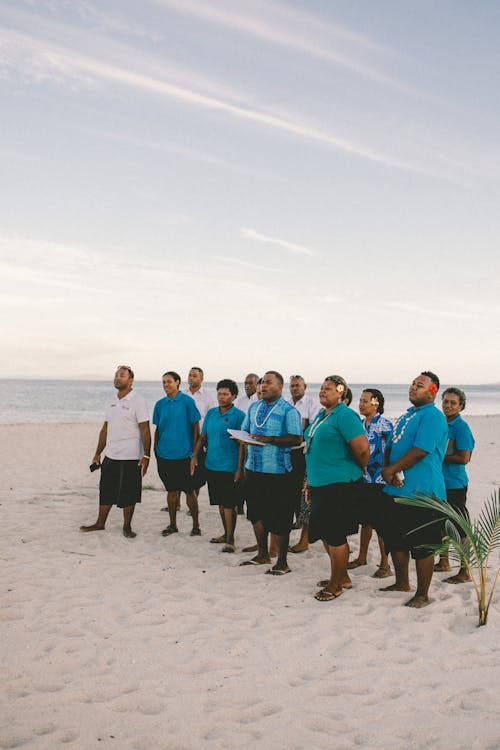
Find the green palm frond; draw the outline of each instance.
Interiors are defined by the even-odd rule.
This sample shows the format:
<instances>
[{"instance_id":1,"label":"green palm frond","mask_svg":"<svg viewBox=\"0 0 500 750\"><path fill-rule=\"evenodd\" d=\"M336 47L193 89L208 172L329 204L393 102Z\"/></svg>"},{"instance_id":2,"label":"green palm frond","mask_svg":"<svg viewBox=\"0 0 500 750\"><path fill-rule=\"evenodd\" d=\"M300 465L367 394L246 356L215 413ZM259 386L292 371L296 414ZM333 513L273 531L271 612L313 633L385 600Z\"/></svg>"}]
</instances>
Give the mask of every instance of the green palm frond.
<instances>
[{"instance_id":1,"label":"green palm frond","mask_svg":"<svg viewBox=\"0 0 500 750\"><path fill-rule=\"evenodd\" d=\"M432 520L419 526L415 531L444 521L444 526L446 535L441 544L424 545L434 552L447 554L467 570L470 576L477 596L479 613L479 625L486 624L490 604L499 578L500 568L496 571L488 597L487 590L488 573L491 553L500 546L500 493L497 489L485 503L476 520L472 521L462 515L449 504L436 497L418 493L410 497L398 497L394 500L403 505L425 508L433 512L437 516Z\"/></svg>"}]
</instances>

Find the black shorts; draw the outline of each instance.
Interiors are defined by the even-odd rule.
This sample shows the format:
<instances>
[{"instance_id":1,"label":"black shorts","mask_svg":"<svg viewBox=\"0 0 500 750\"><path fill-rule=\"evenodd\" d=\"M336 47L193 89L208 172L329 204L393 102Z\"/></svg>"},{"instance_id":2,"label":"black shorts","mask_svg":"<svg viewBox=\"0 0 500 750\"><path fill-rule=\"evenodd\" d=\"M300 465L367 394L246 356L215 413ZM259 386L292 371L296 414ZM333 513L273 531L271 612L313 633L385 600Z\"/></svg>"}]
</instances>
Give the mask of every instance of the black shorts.
<instances>
[{"instance_id":1,"label":"black shorts","mask_svg":"<svg viewBox=\"0 0 500 750\"><path fill-rule=\"evenodd\" d=\"M347 535L353 533L353 528L363 520L357 510L360 500L356 500L363 494L364 483L362 479L352 482L340 482L318 487L310 487L310 498L309 541L313 543L321 539L331 546L340 546L347 543Z\"/></svg>"},{"instance_id":2,"label":"black shorts","mask_svg":"<svg viewBox=\"0 0 500 750\"><path fill-rule=\"evenodd\" d=\"M241 490L238 484L234 483L234 473L230 472L216 471L205 469L205 472L208 484L208 489L210 505L218 505L227 508L235 508L239 504L241 496Z\"/></svg>"},{"instance_id":3,"label":"black shorts","mask_svg":"<svg viewBox=\"0 0 500 750\"><path fill-rule=\"evenodd\" d=\"M405 550L410 551L413 559L418 560L434 554L434 550L426 545L439 545L441 541L441 530L443 526L443 516L432 510L420 507L403 505L394 501L398 499L385 494L381 501L383 509L383 519L378 530L384 540L386 552L393 552ZM425 524L429 524L420 529Z\"/></svg>"},{"instance_id":4,"label":"black shorts","mask_svg":"<svg viewBox=\"0 0 500 750\"><path fill-rule=\"evenodd\" d=\"M190 493L200 488L204 483L203 478L199 476L198 471L191 477L190 470L190 458L180 459L166 459L156 455L157 461L158 473L167 491L184 491Z\"/></svg>"},{"instance_id":5,"label":"black shorts","mask_svg":"<svg viewBox=\"0 0 500 750\"><path fill-rule=\"evenodd\" d=\"M99 499L100 505L116 505L119 507L127 507L141 502L142 478L139 463L139 459L129 460L116 460L105 457L102 463L99 490Z\"/></svg>"},{"instance_id":6,"label":"black shorts","mask_svg":"<svg viewBox=\"0 0 500 750\"><path fill-rule=\"evenodd\" d=\"M247 502L248 518L252 523L262 522L266 531L282 536L288 535L292 527L295 504L295 499L291 474L279 474L255 472L247 470L245 485L245 497Z\"/></svg>"}]
</instances>

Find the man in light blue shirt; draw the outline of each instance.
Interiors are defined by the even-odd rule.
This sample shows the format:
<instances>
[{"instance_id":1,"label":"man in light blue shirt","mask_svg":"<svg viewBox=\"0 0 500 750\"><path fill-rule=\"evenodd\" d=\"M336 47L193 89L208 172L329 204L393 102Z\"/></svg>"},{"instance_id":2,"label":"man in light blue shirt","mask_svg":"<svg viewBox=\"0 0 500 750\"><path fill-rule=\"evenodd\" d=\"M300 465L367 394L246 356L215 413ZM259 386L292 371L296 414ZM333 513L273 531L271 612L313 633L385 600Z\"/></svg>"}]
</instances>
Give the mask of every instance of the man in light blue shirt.
<instances>
[{"instance_id":1,"label":"man in light blue shirt","mask_svg":"<svg viewBox=\"0 0 500 750\"><path fill-rule=\"evenodd\" d=\"M268 547L268 533L276 534L278 549L277 563L267 572L273 575L282 575L291 571L287 564L288 545L294 510L294 495L292 481L291 447L299 445L303 439L300 413L282 398L283 376L275 371L267 371L262 380L262 400L251 404L242 426L256 440L263 445L249 445L246 465L246 476L245 493L248 509L248 518L252 522L258 546L258 553L252 560L246 561L241 565L259 565L271 562Z\"/></svg>"},{"instance_id":2,"label":"man in light blue shirt","mask_svg":"<svg viewBox=\"0 0 500 750\"><path fill-rule=\"evenodd\" d=\"M447 501L442 469L448 436L448 427L443 414L435 407L434 402L440 385L438 376L428 370L416 377L410 386L409 397L412 407L396 421L392 438L387 447L388 465L382 469L382 476L385 482L384 493L392 497L411 497L420 492ZM428 510L392 503L389 507L388 524L382 531L387 551L391 551L396 573L396 583L381 590L386 591L410 591L408 572L410 551L416 562L417 580L417 590L414 596L405 605L420 609L430 604L428 593L434 567L434 553L429 549L420 545L440 543L440 527L438 522L412 533L414 529L433 520L433 516Z\"/></svg>"}]
</instances>

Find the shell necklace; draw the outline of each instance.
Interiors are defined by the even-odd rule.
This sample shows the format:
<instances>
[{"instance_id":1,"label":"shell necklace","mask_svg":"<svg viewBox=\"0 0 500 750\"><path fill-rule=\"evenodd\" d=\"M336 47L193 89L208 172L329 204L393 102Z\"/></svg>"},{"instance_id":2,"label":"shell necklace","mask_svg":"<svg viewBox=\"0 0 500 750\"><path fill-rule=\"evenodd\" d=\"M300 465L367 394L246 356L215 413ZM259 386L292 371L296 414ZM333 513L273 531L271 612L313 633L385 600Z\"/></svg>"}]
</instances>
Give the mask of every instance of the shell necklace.
<instances>
[{"instance_id":1,"label":"shell necklace","mask_svg":"<svg viewBox=\"0 0 500 750\"><path fill-rule=\"evenodd\" d=\"M255 423L256 427L260 429L263 428L266 423L271 415L278 406L279 404L279 398L274 405L266 415L261 423L258 422L258 417L260 413L263 404L261 403L258 408L255 415Z\"/></svg>"},{"instance_id":2,"label":"shell necklace","mask_svg":"<svg viewBox=\"0 0 500 750\"><path fill-rule=\"evenodd\" d=\"M400 416L397 420L394 426L394 430L392 439L392 443L395 444L401 440L410 421L416 416L417 412L415 410L409 417L407 413ZM399 426L405 420L401 430L399 433L397 433Z\"/></svg>"},{"instance_id":3,"label":"shell necklace","mask_svg":"<svg viewBox=\"0 0 500 750\"><path fill-rule=\"evenodd\" d=\"M304 449L304 453L307 453L310 447L313 438L316 431L322 424L328 420L333 411L333 409L327 413L320 421L319 418L319 413L313 422L309 431L306 445Z\"/></svg>"}]
</instances>

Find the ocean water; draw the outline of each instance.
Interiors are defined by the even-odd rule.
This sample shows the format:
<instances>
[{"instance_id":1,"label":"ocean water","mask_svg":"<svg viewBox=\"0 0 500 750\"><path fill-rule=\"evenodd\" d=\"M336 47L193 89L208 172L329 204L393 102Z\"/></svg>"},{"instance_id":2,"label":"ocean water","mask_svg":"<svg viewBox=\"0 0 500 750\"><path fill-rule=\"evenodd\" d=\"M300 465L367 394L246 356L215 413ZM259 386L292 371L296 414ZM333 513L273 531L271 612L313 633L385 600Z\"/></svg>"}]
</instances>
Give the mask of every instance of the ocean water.
<instances>
[{"instance_id":1,"label":"ocean water","mask_svg":"<svg viewBox=\"0 0 500 750\"><path fill-rule=\"evenodd\" d=\"M114 392L112 382L103 381L51 380L0 380L0 424L27 423L50 423L103 422L105 406L109 398ZM464 415L473 415L500 414L500 384L458 386L463 388L467 396L467 405ZM372 384L382 391L385 397L385 414L389 417L395 417L404 412L409 406L407 384ZM136 381L135 388L143 395L152 411L155 402L165 395L159 381ZM354 397L352 406L356 409L363 386L359 384L350 384ZM318 397L320 383L308 384L308 394ZM215 383L206 382L204 386L215 390ZM283 393L288 398L288 388L286 384ZM243 392L242 384L239 389Z\"/></svg>"}]
</instances>

